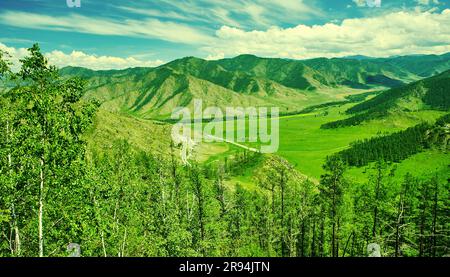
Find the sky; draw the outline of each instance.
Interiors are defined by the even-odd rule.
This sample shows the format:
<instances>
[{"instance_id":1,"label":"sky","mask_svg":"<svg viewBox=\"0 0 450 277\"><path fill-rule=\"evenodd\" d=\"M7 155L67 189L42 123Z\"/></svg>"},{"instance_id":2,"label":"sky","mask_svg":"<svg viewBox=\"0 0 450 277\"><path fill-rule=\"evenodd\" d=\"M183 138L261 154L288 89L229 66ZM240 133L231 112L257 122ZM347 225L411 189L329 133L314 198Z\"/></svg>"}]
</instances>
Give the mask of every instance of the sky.
<instances>
[{"instance_id":1,"label":"sky","mask_svg":"<svg viewBox=\"0 0 450 277\"><path fill-rule=\"evenodd\" d=\"M242 54L252 54L265 57L275 57L293 59L306 59L320 57L340 57L356 55L379 57L418 54L439 54L450 52L450 0L208 0L78 0L68 0L0 0L0 49L8 52L14 65L27 53L26 48L37 42L51 63L61 67L69 65L98 69L118 69L140 66L154 67L181 57L194 56L210 60L233 57Z\"/></svg>"}]
</instances>

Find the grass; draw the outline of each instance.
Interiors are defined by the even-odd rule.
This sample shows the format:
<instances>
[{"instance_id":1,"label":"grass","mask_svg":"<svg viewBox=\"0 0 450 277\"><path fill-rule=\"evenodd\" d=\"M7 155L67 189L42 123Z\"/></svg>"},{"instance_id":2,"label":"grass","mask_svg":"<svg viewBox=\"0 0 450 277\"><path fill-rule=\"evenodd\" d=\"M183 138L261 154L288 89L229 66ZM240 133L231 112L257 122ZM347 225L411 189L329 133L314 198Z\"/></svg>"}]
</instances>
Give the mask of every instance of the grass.
<instances>
[{"instance_id":1,"label":"grass","mask_svg":"<svg viewBox=\"0 0 450 277\"><path fill-rule=\"evenodd\" d=\"M394 180L401 181L407 173L411 173L414 176L426 180L431 178L437 175L441 183L442 182L447 182L447 180L450 176L449 173L450 159L448 153L444 153L443 151L430 149L414 155L404 160L400 163L393 163L397 167L394 176ZM370 174L370 170L367 170L373 166L368 164L368 166L359 168L350 168L347 172L347 177L355 182L362 183L366 183Z\"/></svg>"},{"instance_id":2,"label":"grass","mask_svg":"<svg viewBox=\"0 0 450 277\"><path fill-rule=\"evenodd\" d=\"M320 129L322 124L332 121L346 118L344 111L353 104L329 107L307 114L291 115L279 118L280 128L280 147L276 154L284 158L294 165L296 169L314 180L318 180L323 172L322 166L327 156L346 148L354 141L375 136L381 133L390 133L418 124L421 120L432 121L441 116L443 112L431 111L424 111L405 113L398 113L382 120L373 121L356 126L334 129ZM127 139L135 148L163 155L168 155L170 139L170 124L159 124L153 121L141 119L119 113L115 113L100 109L97 114L94 127L87 135L89 149L107 150L115 139ZM415 176L429 177L437 173L443 181L448 177L448 167L449 161L448 154L435 150L430 150L413 156L397 165L396 177L401 178L408 172L412 172ZM232 158L237 152L244 151L240 148L224 142L200 143L196 149L195 157L197 161L207 164L222 161L227 157ZM253 176L261 163L256 163L244 167L241 173L226 180L226 184L231 188L238 183L249 189L258 189ZM368 171L364 168L350 168L347 174L350 179L363 183L367 181ZM255 147L259 143L243 143L250 146Z\"/></svg>"},{"instance_id":3,"label":"grass","mask_svg":"<svg viewBox=\"0 0 450 277\"><path fill-rule=\"evenodd\" d=\"M325 123L336 120L343 119L348 116L343 112L354 104L346 104L341 106L329 107L321 110L316 113L308 114L293 115L280 118L280 145L277 154L284 158L294 165L297 170L317 181L324 172L322 166L327 156L340 151L348 147L352 142L363 139L379 135L381 133L390 133L405 129L418 123L423 120L432 122L444 113L436 111L422 111L406 113L401 113L387 117L386 119L373 121L356 126L334 129L321 129L320 126ZM419 160L404 161L405 165L399 166L398 171L399 177L410 171L422 173L413 169L414 167L425 162L419 157L432 157L435 161L426 163L431 166L422 172L433 168L435 163L438 163L438 170L442 170L448 159L446 154L435 152L417 154ZM221 159L232 154L235 148L217 148L217 152L211 151L209 154L208 162ZM367 176L364 176L363 169L350 169L351 175L355 175L355 179L359 181L364 181ZM249 171L242 176L237 176L234 181L249 183L252 179L252 171ZM258 143L245 143L253 147ZM326 110L328 115L324 115Z\"/></svg>"},{"instance_id":4,"label":"grass","mask_svg":"<svg viewBox=\"0 0 450 277\"><path fill-rule=\"evenodd\" d=\"M167 155L170 150L170 125L166 124L160 124L152 121L140 119L122 114L107 111L103 109L99 109L96 115L92 129L86 134L86 139L89 151L96 150L104 151L112 147L114 140L125 139L135 148L144 151L151 152L156 154Z\"/></svg>"},{"instance_id":5,"label":"grass","mask_svg":"<svg viewBox=\"0 0 450 277\"><path fill-rule=\"evenodd\" d=\"M327 122L342 119L346 117L342 112L350 106L346 106L329 108L327 116L315 116L282 118L280 121L280 146L278 154L294 164L299 171L314 178L319 178L323 171L322 166L327 156L340 151L348 147L354 141L363 139L375 136L380 133L390 133L401 130L419 123L422 119L430 121L434 120L442 114L441 112L427 111L423 111L400 117L393 117L383 120L366 123L356 126L334 129L320 129L321 125Z\"/></svg>"}]
</instances>

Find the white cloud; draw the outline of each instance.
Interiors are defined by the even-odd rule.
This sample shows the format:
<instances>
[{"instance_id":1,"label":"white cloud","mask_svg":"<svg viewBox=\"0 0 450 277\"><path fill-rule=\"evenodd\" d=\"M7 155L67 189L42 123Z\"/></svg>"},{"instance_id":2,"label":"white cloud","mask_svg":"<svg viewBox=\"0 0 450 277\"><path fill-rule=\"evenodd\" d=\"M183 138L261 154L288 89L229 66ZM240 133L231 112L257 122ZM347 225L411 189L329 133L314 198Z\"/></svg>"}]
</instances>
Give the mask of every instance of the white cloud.
<instances>
[{"instance_id":1,"label":"white cloud","mask_svg":"<svg viewBox=\"0 0 450 277\"><path fill-rule=\"evenodd\" d=\"M225 58L225 54L222 52L219 53L211 54L206 57L205 59L208 60L218 60L223 59Z\"/></svg>"},{"instance_id":2,"label":"white cloud","mask_svg":"<svg viewBox=\"0 0 450 277\"><path fill-rule=\"evenodd\" d=\"M352 0L356 5L358 7L370 7L368 8L381 7L382 5L382 0Z\"/></svg>"},{"instance_id":3,"label":"white cloud","mask_svg":"<svg viewBox=\"0 0 450 277\"><path fill-rule=\"evenodd\" d=\"M18 61L26 56L27 56L28 52L26 48L19 48L9 47L2 43L0 43L0 50L2 50L8 53L11 56L7 59L12 63L12 68L15 72L16 71L19 69L20 62Z\"/></svg>"},{"instance_id":4,"label":"white cloud","mask_svg":"<svg viewBox=\"0 0 450 277\"><path fill-rule=\"evenodd\" d=\"M68 16L60 17L24 12L8 11L0 14L0 20L3 24L23 28L85 33L101 35L110 35L136 37L154 38L174 42L192 44L196 44L207 41L210 37L196 29L183 24L167 21L161 21L157 19L149 18L142 20L134 20L128 19L120 21L102 18L89 17L73 14Z\"/></svg>"},{"instance_id":5,"label":"white cloud","mask_svg":"<svg viewBox=\"0 0 450 277\"><path fill-rule=\"evenodd\" d=\"M241 25L230 16L230 11L221 7L214 7L207 10L204 10L199 7L195 7L189 8L185 4L181 7L187 11L176 10L164 11L154 9L150 9L138 8L123 6L115 6L119 9L127 12L146 16L156 18L176 20L187 22L191 22L216 23L229 25L238 27Z\"/></svg>"},{"instance_id":6,"label":"white cloud","mask_svg":"<svg viewBox=\"0 0 450 277\"><path fill-rule=\"evenodd\" d=\"M360 54L370 56L385 56L415 54L430 54L450 52L450 8L440 12L435 13L431 11L421 12L396 12L370 18L359 18L343 20L340 24L329 23L322 25L307 26L302 24L292 28L271 27L264 31L247 31L239 28L223 26L216 33L216 40L211 44L203 46L203 50L213 55L221 52L226 56L232 56L248 53L263 56L300 59L316 57L334 57Z\"/></svg>"},{"instance_id":7,"label":"white cloud","mask_svg":"<svg viewBox=\"0 0 450 277\"><path fill-rule=\"evenodd\" d=\"M90 55L80 51L73 51L69 54L63 52L58 50L55 50L44 54L48 59L50 64L56 65L57 67L74 66L78 66L96 70L107 69L122 69L132 67L154 67L163 64L163 61L159 60L149 61L139 60L133 57L124 58L111 56L104 56ZM26 48L19 48L9 47L4 44L0 43L0 49L8 52L11 56L11 61L13 64L13 70L18 70L20 65L19 60L28 55L28 52Z\"/></svg>"},{"instance_id":8,"label":"white cloud","mask_svg":"<svg viewBox=\"0 0 450 277\"><path fill-rule=\"evenodd\" d=\"M45 54L51 64L53 64L59 67L69 66L79 66L97 70L104 69L122 69L132 67L154 67L163 64L163 61L159 60L149 61L142 61L132 57L123 58L111 56L103 56L89 55L83 52L79 51L73 51L69 54L64 53L58 50L53 51Z\"/></svg>"},{"instance_id":9,"label":"white cloud","mask_svg":"<svg viewBox=\"0 0 450 277\"><path fill-rule=\"evenodd\" d=\"M313 17L319 17L324 15L321 10L309 2L307 5L304 0L254 0L250 1L246 0L234 0L230 1L216 0L200 0L194 1L188 0L184 1L162 0L158 0L160 4L164 3L165 10L161 11L153 9L140 8L123 6L117 6L119 9L138 14L159 18L170 18L185 21L206 22L211 27L219 25L225 25L235 27L265 27L280 23L289 23L296 22Z\"/></svg>"}]
</instances>

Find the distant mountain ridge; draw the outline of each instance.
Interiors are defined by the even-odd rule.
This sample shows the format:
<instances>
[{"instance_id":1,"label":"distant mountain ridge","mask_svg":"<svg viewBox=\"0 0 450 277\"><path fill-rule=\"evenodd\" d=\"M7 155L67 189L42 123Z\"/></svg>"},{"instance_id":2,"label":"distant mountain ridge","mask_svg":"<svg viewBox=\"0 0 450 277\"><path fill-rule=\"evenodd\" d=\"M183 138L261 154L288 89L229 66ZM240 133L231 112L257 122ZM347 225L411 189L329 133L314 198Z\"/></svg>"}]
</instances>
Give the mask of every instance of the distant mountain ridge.
<instances>
[{"instance_id":1,"label":"distant mountain ridge","mask_svg":"<svg viewBox=\"0 0 450 277\"><path fill-rule=\"evenodd\" d=\"M346 113L351 114L351 117L343 120L327 123L322 126L324 128L335 128L347 126L357 125L364 121L386 117L390 114L397 114L400 112L418 111L428 109L444 111L450 111L450 69L435 76L423 79L404 86L391 89L384 92L368 100L358 104L347 110Z\"/></svg>"},{"instance_id":2,"label":"distant mountain ridge","mask_svg":"<svg viewBox=\"0 0 450 277\"><path fill-rule=\"evenodd\" d=\"M206 104L224 107L229 105L238 106L279 106L287 111L298 109L307 105L342 99L342 93L350 94L357 90L398 87L445 70L450 69L450 53L445 55L410 56L378 59L322 58L306 60L294 60L275 58L263 58L252 55L242 55L232 58L210 61L192 57L182 58L154 68L132 68L120 70L110 70L96 71L84 68L67 67L60 70L63 75L83 77L88 83L86 97L99 99L107 109L124 111L143 117L168 117L173 108L180 106L190 106L194 98L202 98Z\"/></svg>"}]
</instances>

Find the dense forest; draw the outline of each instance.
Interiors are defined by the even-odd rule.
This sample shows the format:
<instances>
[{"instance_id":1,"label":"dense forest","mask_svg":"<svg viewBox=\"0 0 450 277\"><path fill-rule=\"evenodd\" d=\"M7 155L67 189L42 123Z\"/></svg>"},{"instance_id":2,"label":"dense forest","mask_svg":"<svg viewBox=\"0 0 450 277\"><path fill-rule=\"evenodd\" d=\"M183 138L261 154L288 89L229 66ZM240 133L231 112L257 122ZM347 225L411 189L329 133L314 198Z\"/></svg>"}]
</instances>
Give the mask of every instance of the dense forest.
<instances>
[{"instance_id":1,"label":"dense forest","mask_svg":"<svg viewBox=\"0 0 450 277\"><path fill-rule=\"evenodd\" d=\"M426 108L431 108L439 110L448 111L450 107L450 94L447 92L450 85L450 71L446 71L438 75L400 87L393 88L377 95L371 99L360 103L346 110L347 114L351 115L351 117L341 120L326 123L322 125L322 129L329 129L357 125L365 121L381 118L389 114L390 110L402 110L409 111L410 109L419 110ZM410 103L408 107L404 107L398 103L405 100Z\"/></svg>"},{"instance_id":2,"label":"dense forest","mask_svg":"<svg viewBox=\"0 0 450 277\"><path fill-rule=\"evenodd\" d=\"M323 129L333 129L343 127L351 126L355 126L361 124L362 122L374 119L380 118L386 115L387 115L387 111L376 111L378 112L373 112L369 113L367 112L354 115L345 119L324 123L321 127Z\"/></svg>"},{"instance_id":3,"label":"dense forest","mask_svg":"<svg viewBox=\"0 0 450 277\"><path fill-rule=\"evenodd\" d=\"M126 140L115 140L111 149L88 151L82 134L91 127L98 103L82 100L83 82L75 78L61 78L57 69L49 65L36 45L29 49L30 55L22 60L22 69L17 73L10 72L4 53L0 52L0 72L2 81L11 85L1 91L0 136L0 256L67 256L67 244L74 243L80 244L82 256L322 256L328 257L367 256L367 244L379 243L382 256L423 256L432 257L448 255L450 243L449 200L449 183L436 178L418 179L407 174L401 182L393 178L395 166L385 163L377 156L377 161L370 166L371 177L367 184L352 183L345 175L348 165L340 156L329 157L323 166L325 172L318 183L300 174L285 160L274 155L243 152L232 159L210 164L181 165L174 153L176 145L172 145L171 156L160 156L134 149ZM262 163L255 175L257 189L251 189L238 185L229 187L225 181L233 174L238 174L245 163Z\"/></svg>"},{"instance_id":4,"label":"dense forest","mask_svg":"<svg viewBox=\"0 0 450 277\"><path fill-rule=\"evenodd\" d=\"M443 148L445 151L448 147L448 140L449 128L446 126L450 123L449 118L450 113L442 117L433 125L427 123L423 123L389 135L384 135L377 137L355 142L347 149L337 153L348 165L355 166L364 166L374 161L382 160L392 162L399 162L425 149L433 147Z\"/></svg>"}]
</instances>

